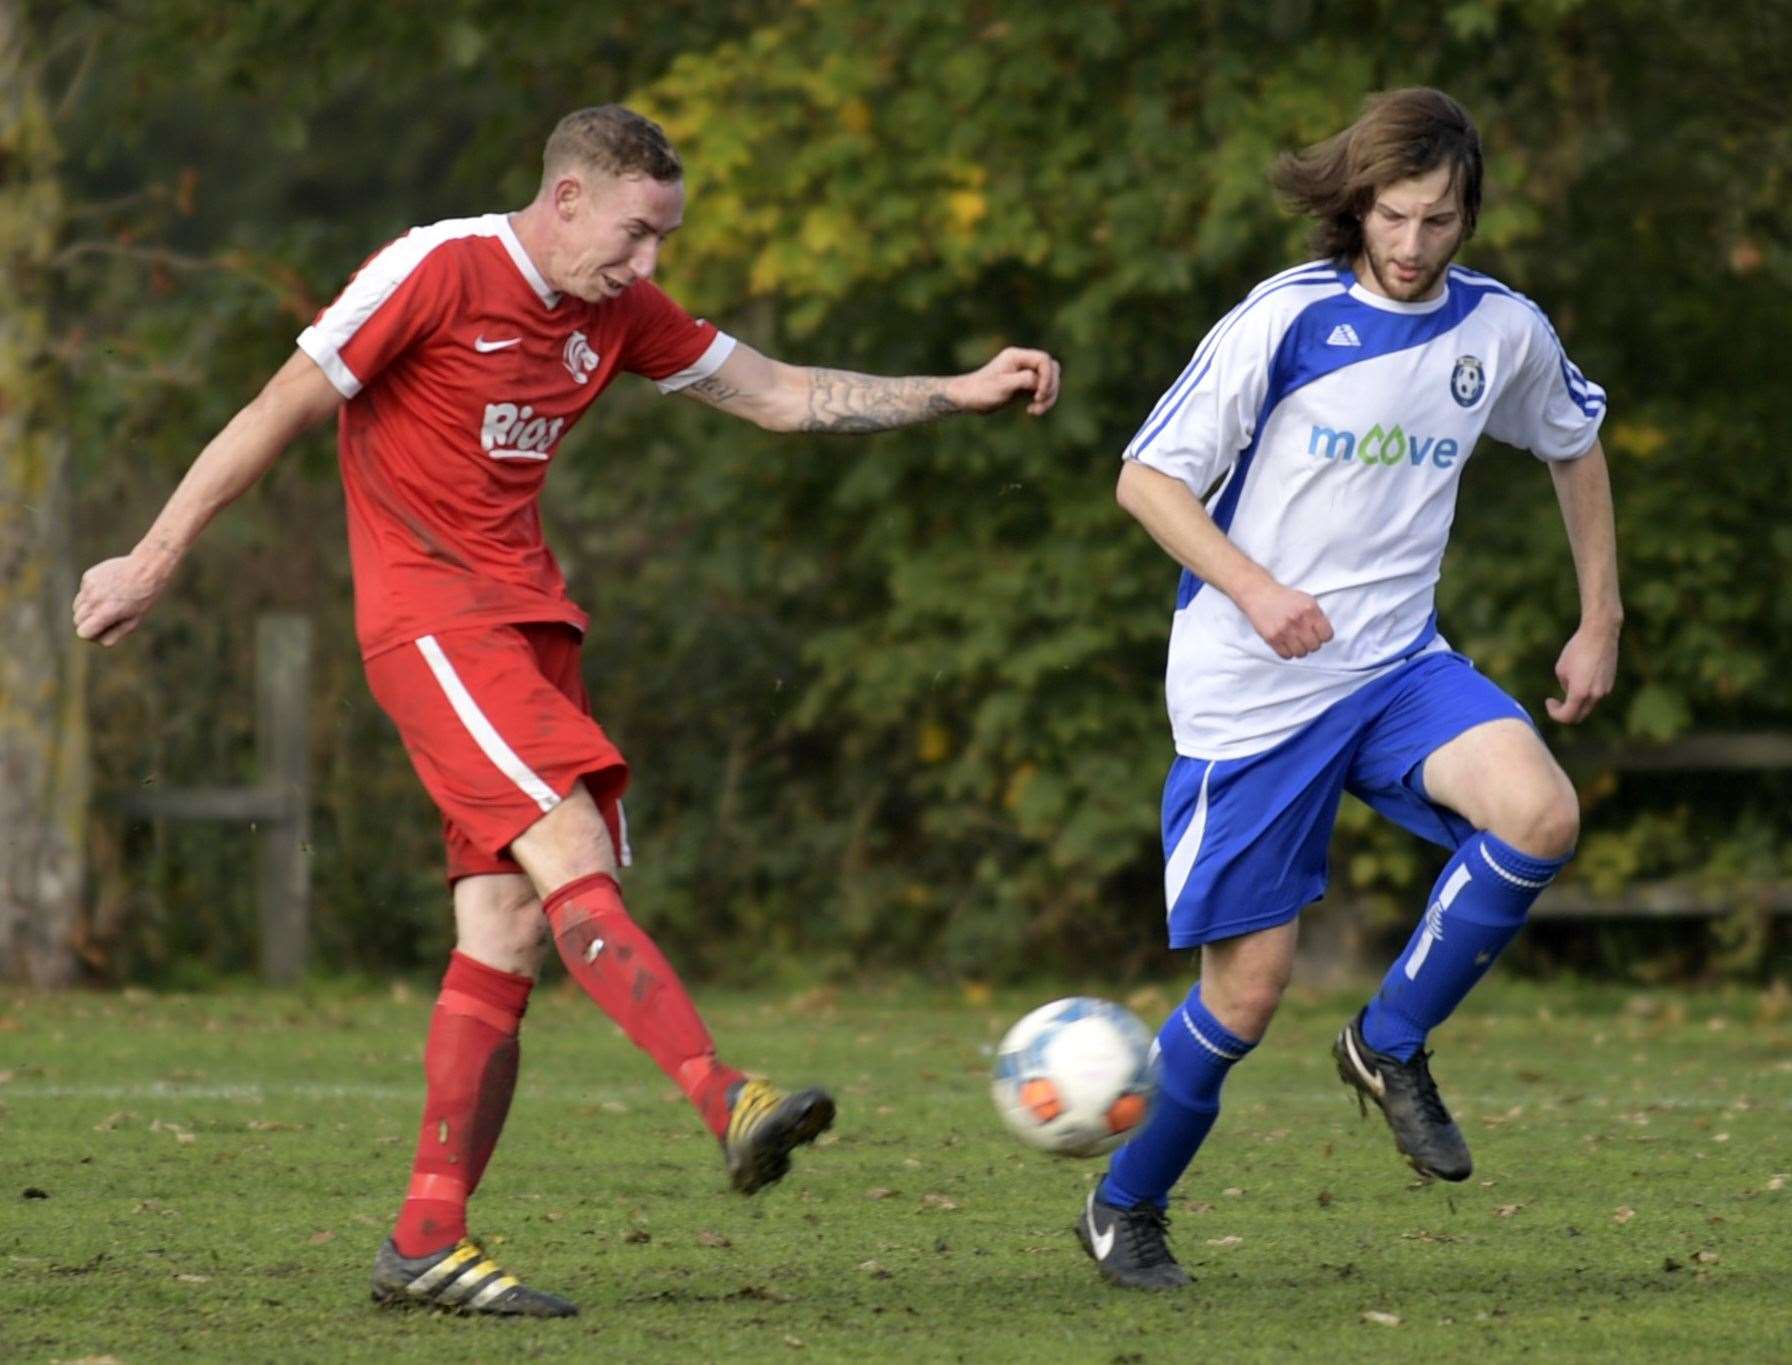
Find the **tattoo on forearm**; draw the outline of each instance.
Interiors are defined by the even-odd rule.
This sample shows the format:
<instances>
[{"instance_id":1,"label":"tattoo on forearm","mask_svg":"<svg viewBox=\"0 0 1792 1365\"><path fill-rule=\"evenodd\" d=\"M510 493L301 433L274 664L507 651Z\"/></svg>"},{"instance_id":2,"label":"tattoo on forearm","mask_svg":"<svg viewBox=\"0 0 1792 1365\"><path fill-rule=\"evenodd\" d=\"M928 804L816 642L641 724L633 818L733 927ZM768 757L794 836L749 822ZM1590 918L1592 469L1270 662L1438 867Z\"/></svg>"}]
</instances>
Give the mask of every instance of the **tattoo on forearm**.
<instances>
[{"instance_id":1,"label":"tattoo on forearm","mask_svg":"<svg viewBox=\"0 0 1792 1365\"><path fill-rule=\"evenodd\" d=\"M881 377L823 368L811 368L807 412L798 429L808 432L859 433L882 431L935 419L959 410L944 392L945 379L929 377Z\"/></svg>"},{"instance_id":2,"label":"tattoo on forearm","mask_svg":"<svg viewBox=\"0 0 1792 1365\"><path fill-rule=\"evenodd\" d=\"M712 375L688 385L684 392L712 406L723 408L730 402L742 396L743 390L738 387L728 384Z\"/></svg>"}]
</instances>

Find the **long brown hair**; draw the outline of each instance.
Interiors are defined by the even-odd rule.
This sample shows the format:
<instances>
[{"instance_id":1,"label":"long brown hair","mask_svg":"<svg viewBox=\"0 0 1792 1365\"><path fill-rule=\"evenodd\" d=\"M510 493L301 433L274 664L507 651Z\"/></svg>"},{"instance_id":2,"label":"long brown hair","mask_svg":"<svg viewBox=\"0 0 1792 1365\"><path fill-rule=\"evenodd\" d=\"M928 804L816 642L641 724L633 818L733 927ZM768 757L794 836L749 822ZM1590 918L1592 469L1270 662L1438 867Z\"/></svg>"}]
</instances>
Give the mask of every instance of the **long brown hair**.
<instances>
[{"instance_id":1,"label":"long brown hair","mask_svg":"<svg viewBox=\"0 0 1792 1365\"><path fill-rule=\"evenodd\" d=\"M1280 153L1270 170L1270 183L1291 208L1318 219L1312 240L1316 254L1331 259L1353 260L1363 248L1362 218L1385 186L1449 165L1463 215L1464 241L1474 233L1482 200L1483 156L1479 134L1467 110L1449 95L1432 88L1411 87L1369 95L1359 118L1345 130L1302 151Z\"/></svg>"}]
</instances>

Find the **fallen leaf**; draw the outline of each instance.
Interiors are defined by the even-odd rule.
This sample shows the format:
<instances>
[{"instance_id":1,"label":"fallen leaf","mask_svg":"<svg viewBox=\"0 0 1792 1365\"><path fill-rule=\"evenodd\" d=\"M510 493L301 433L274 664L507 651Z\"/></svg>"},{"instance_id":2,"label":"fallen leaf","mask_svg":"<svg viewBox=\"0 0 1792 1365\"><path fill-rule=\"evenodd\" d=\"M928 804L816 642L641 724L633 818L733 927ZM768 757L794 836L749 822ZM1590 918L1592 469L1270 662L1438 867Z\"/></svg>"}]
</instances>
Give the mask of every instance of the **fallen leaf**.
<instances>
[{"instance_id":1,"label":"fallen leaf","mask_svg":"<svg viewBox=\"0 0 1792 1365\"><path fill-rule=\"evenodd\" d=\"M783 1339L784 1344L794 1349L802 1349L806 1343L802 1339L788 1333Z\"/></svg>"},{"instance_id":2,"label":"fallen leaf","mask_svg":"<svg viewBox=\"0 0 1792 1365\"><path fill-rule=\"evenodd\" d=\"M1206 1245L1224 1248L1234 1247L1242 1244L1243 1238L1236 1235L1229 1235L1219 1238L1207 1239Z\"/></svg>"},{"instance_id":3,"label":"fallen leaf","mask_svg":"<svg viewBox=\"0 0 1792 1365\"><path fill-rule=\"evenodd\" d=\"M1333 1202L1335 1197L1331 1191L1323 1189L1317 1193L1317 1203L1322 1208L1329 1207Z\"/></svg>"},{"instance_id":4,"label":"fallen leaf","mask_svg":"<svg viewBox=\"0 0 1792 1365\"><path fill-rule=\"evenodd\" d=\"M179 1282L197 1284L210 1283L211 1276L190 1274L180 1274L175 1277Z\"/></svg>"},{"instance_id":5,"label":"fallen leaf","mask_svg":"<svg viewBox=\"0 0 1792 1365\"><path fill-rule=\"evenodd\" d=\"M137 1117L135 1113L128 1111L118 1111L109 1115L93 1127L95 1132L110 1132L116 1130L120 1125Z\"/></svg>"},{"instance_id":6,"label":"fallen leaf","mask_svg":"<svg viewBox=\"0 0 1792 1365\"><path fill-rule=\"evenodd\" d=\"M1524 1204L1514 1203L1497 1206L1494 1212L1497 1217L1506 1218L1514 1215L1523 1209Z\"/></svg>"},{"instance_id":7,"label":"fallen leaf","mask_svg":"<svg viewBox=\"0 0 1792 1365\"><path fill-rule=\"evenodd\" d=\"M1625 1225L1635 1217L1635 1210L1627 1206L1620 1206L1612 1216L1612 1221L1621 1226Z\"/></svg>"},{"instance_id":8,"label":"fallen leaf","mask_svg":"<svg viewBox=\"0 0 1792 1365\"><path fill-rule=\"evenodd\" d=\"M624 1242L630 1244L646 1244L651 1242L651 1234L645 1229L637 1227L630 1229L623 1237Z\"/></svg>"},{"instance_id":9,"label":"fallen leaf","mask_svg":"<svg viewBox=\"0 0 1792 1365\"><path fill-rule=\"evenodd\" d=\"M1235 1198L1242 1198L1246 1193L1244 1189L1237 1187L1228 1187L1221 1191L1224 1197Z\"/></svg>"},{"instance_id":10,"label":"fallen leaf","mask_svg":"<svg viewBox=\"0 0 1792 1365\"><path fill-rule=\"evenodd\" d=\"M876 1279L889 1279L893 1277L893 1273L873 1258L860 1263L857 1268Z\"/></svg>"},{"instance_id":11,"label":"fallen leaf","mask_svg":"<svg viewBox=\"0 0 1792 1365\"><path fill-rule=\"evenodd\" d=\"M922 1208L943 1211L955 1211L959 1206L956 1201L945 1195L932 1193L923 1195L921 1202Z\"/></svg>"},{"instance_id":12,"label":"fallen leaf","mask_svg":"<svg viewBox=\"0 0 1792 1365\"><path fill-rule=\"evenodd\" d=\"M307 1241L312 1245L325 1245L334 1239L335 1233L330 1230L321 1230L312 1234Z\"/></svg>"},{"instance_id":13,"label":"fallen leaf","mask_svg":"<svg viewBox=\"0 0 1792 1365\"><path fill-rule=\"evenodd\" d=\"M565 1218L565 1214L560 1211L546 1211L543 1215L543 1220L551 1223L561 1221Z\"/></svg>"},{"instance_id":14,"label":"fallen leaf","mask_svg":"<svg viewBox=\"0 0 1792 1365\"><path fill-rule=\"evenodd\" d=\"M1720 1259L1718 1253L1702 1249L1693 1254L1692 1260L1701 1264L1717 1264Z\"/></svg>"},{"instance_id":15,"label":"fallen leaf","mask_svg":"<svg viewBox=\"0 0 1792 1365\"><path fill-rule=\"evenodd\" d=\"M696 1240L699 1245L712 1248L732 1248L732 1242L727 1236L711 1230L703 1229L696 1234Z\"/></svg>"},{"instance_id":16,"label":"fallen leaf","mask_svg":"<svg viewBox=\"0 0 1792 1365\"><path fill-rule=\"evenodd\" d=\"M1401 1325L1402 1320L1398 1315L1386 1312L1374 1310L1366 1310L1360 1315L1363 1322L1392 1327Z\"/></svg>"},{"instance_id":17,"label":"fallen leaf","mask_svg":"<svg viewBox=\"0 0 1792 1365\"><path fill-rule=\"evenodd\" d=\"M874 1187L866 1191L865 1197L870 1200L877 1201L888 1199L896 1195L898 1191L888 1187Z\"/></svg>"},{"instance_id":18,"label":"fallen leaf","mask_svg":"<svg viewBox=\"0 0 1792 1365\"><path fill-rule=\"evenodd\" d=\"M293 1124L274 1120L252 1119L246 1122L246 1128L251 1131L266 1132L292 1132L303 1131L305 1125Z\"/></svg>"},{"instance_id":19,"label":"fallen leaf","mask_svg":"<svg viewBox=\"0 0 1792 1365\"><path fill-rule=\"evenodd\" d=\"M1774 1174L1767 1183L1766 1187L1767 1191L1780 1191L1786 1187L1789 1177L1784 1174Z\"/></svg>"}]
</instances>

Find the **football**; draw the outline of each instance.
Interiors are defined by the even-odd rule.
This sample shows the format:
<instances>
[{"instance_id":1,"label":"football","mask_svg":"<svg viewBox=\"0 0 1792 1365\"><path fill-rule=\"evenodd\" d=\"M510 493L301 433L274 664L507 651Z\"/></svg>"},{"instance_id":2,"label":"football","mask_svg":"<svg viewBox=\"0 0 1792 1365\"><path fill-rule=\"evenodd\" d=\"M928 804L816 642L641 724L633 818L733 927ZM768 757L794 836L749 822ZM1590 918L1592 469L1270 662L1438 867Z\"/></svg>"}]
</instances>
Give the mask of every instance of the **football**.
<instances>
[{"instance_id":1,"label":"football","mask_svg":"<svg viewBox=\"0 0 1792 1365\"><path fill-rule=\"evenodd\" d=\"M1027 1145L1055 1155L1088 1158L1114 1149L1148 1116L1156 1088L1154 1038L1137 1017L1119 1005L1097 998L1075 997L1053 1001L1028 1013L1010 1028L997 1047L991 1095L1004 1123Z\"/></svg>"}]
</instances>

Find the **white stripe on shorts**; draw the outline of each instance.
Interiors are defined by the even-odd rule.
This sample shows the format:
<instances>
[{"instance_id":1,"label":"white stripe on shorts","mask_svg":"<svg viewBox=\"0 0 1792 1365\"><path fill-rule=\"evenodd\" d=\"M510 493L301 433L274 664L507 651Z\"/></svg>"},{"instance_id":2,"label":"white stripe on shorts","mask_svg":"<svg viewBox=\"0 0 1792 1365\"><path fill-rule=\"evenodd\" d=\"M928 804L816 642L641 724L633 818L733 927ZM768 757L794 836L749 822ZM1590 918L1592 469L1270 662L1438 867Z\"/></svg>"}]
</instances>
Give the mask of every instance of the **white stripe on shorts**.
<instances>
[{"instance_id":1,"label":"white stripe on shorts","mask_svg":"<svg viewBox=\"0 0 1792 1365\"><path fill-rule=\"evenodd\" d=\"M1165 876L1166 916L1172 913L1191 874L1203 840L1208 808L1208 785L1215 761L1209 761L1203 777L1195 809L1188 826L1166 863Z\"/></svg>"},{"instance_id":2,"label":"white stripe on shorts","mask_svg":"<svg viewBox=\"0 0 1792 1365\"><path fill-rule=\"evenodd\" d=\"M497 731L468 691L433 635L418 637L416 644L459 718L486 757L545 813L560 804L560 798L542 778L528 767Z\"/></svg>"}]
</instances>

